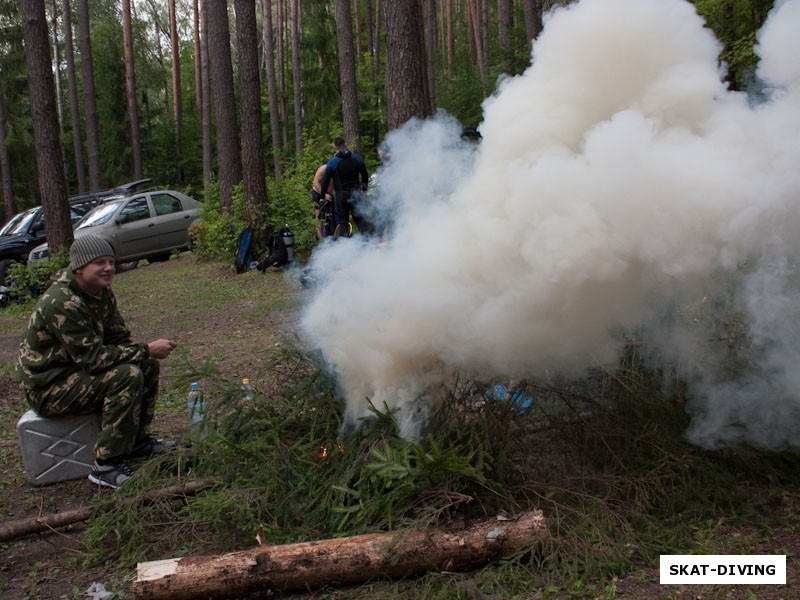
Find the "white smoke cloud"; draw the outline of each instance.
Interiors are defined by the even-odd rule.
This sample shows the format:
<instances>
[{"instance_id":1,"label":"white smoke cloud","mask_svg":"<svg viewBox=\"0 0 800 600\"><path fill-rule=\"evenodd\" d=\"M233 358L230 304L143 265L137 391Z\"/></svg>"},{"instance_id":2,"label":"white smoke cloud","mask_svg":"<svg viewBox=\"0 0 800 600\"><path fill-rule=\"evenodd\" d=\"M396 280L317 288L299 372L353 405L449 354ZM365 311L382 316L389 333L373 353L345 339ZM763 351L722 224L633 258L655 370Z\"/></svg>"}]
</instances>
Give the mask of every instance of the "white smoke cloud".
<instances>
[{"instance_id":1,"label":"white smoke cloud","mask_svg":"<svg viewBox=\"0 0 800 600\"><path fill-rule=\"evenodd\" d=\"M690 440L708 447L745 440L769 447L800 446L794 431L776 430L800 401L799 383L788 380L769 398L764 390L796 364L800 347L781 341L795 310L790 302L765 301L790 291L799 246L800 68L797 62L800 0L777 5L759 37L760 76L772 88L768 102L752 108L743 94L727 92L717 60L720 46L691 6L682 0L591 0L551 13L533 51L532 65L523 75L505 80L496 95L484 102L483 140L478 148L460 138L460 126L445 114L424 122L414 121L387 136L392 156L389 170L382 176L374 205L395 219L388 248L354 239L328 244L315 253L314 268L329 275L304 313L303 329L337 374L347 401L346 420L351 423L369 415L369 404L397 409L404 435L414 437L427 412L425 391L453 367L482 378L534 376L546 372L578 374L587 367L613 361L620 349L621 337L613 333L647 325L672 299L699 296L714 274L727 271L734 278L744 263L762 265L770 277L760 279L761 268L750 269L742 301L752 313L753 335L765 349L761 385L742 386L735 402L728 391L706 385L698 395ZM697 339L690 344L685 331L664 338L664 351L696 352L682 358L707 385L713 378Z\"/></svg>"}]
</instances>

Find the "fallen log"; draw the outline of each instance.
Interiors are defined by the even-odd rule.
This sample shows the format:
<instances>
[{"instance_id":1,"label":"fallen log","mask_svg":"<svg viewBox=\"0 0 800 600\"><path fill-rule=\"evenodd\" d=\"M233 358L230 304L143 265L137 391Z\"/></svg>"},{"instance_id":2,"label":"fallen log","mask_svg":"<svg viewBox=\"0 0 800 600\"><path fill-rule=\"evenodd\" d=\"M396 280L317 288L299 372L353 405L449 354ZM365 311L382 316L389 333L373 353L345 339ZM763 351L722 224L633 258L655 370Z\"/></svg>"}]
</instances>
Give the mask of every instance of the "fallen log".
<instances>
[{"instance_id":1,"label":"fallen log","mask_svg":"<svg viewBox=\"0 0 800 600\"><path fill-rule=\"evenodd\" d=\"M489 519L473 523L467 528L455 531L435 530L420 531L407 530L276 546L266 546L215 556L186 557L141 563L137 566L137 579L133 585L134 597L141 600L171 599L180 600L230 598L252 593L305 591L325 586L349 585L379 578L403 578L422 574L428 570L470 570L512 553L522 546L539 546L547 540L548 534L542 511L533 511L508 520Z\"/></svg>"},{"instance_id":2,"label":"fallen log","mask_svg":"<svg viewBox=\"0 0 800 600\"><path fill-rule=\"evenodd\" d=\"M5 542L36 533L55 529L87 520L94 514L97 509L89 507L81 507L75 509L47 515L43 515L6 523L0 525L0 542ZM175 496L190 496L205 488L211 486L209 482L198 481L180 485L173 486L152 492L140 497L126 499L125 504L136 502L151 502L160 498Z\"/></svg>"}]
</instances>

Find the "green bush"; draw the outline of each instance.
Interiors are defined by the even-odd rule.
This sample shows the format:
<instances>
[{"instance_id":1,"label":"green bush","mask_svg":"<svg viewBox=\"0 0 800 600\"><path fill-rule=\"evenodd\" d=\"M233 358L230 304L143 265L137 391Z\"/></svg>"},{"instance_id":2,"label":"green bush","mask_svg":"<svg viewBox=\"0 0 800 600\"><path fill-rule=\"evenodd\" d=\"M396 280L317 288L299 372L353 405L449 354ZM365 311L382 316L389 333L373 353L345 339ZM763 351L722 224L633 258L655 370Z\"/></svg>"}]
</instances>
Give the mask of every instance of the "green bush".
<instances>
[{"instance_id":1,"label":"green bush","mask_svg":"<svg viewBox=\"0 0 800 600\"><path fill-rule=\"evenodd\" d=\"M200 221L198 225L193 226L190 232L192 237L193 251L203 258L212 258L224 261L233 261L237 252L239 241L239 235L246 226L243 194L241 185L234 187L232 198L232 207L230 212L223 211L220 204L219 186L215 181L206 185L201 202Z\"/></svg>"},{"instance_id":2,"label":"green bush","mask_svg":"<svg viewBox=\"0 0 800 600\"><path fill-rule=\"evenodd\" d=\"M69 264L69 257L67 250L63 252L51 257L47 260L39 262L30 267L18 262L14 262L9 266L8 275L14 284L12 293L21 303L36 297L46 289L55 275Z\"/></svg>"}]
</instances>

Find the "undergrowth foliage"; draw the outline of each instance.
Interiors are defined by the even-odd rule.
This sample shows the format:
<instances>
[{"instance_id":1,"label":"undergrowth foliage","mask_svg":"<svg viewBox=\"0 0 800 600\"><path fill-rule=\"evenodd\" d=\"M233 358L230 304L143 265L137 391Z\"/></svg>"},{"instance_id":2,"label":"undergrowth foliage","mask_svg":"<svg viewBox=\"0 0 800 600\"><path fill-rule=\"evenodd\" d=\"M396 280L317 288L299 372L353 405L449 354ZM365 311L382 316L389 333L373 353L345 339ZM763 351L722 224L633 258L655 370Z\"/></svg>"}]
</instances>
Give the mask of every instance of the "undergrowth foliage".
<instances>
[{"instance_id":1,"label":"undergrowth foliage","mask_svg":"<svg viewBox=\"0 0 800 600\"><path fill-rule=\"evenodd\" d=\"M291 347L276 352L263 379L254 382L257 395L246 402L237 383L222 379L211 364L187 368L176 384L186 389L189 380L200 380L212 415L208 437L169 456L144 464L132 481L106 501L114 510L98 511L88 530L93 562L115 556L129 563L194 553L213 553L253 547L257 534L266 543L284 543L404 528L457 525L470 519L542 508L552 535L547 548L521 548L518 554L482 571L476 579L484 590L509 596L567 585L583 594L613 596L613 588L587 582L609 582L635 565L653 564L659 554L692 552L709 520L746 518L750 511L767 511L779 501L765 482L797 483L796 457L760 453L746 448L710 453L687 444L683 435L687 422L685 387L673 374L648 367L634 344L616 368L595 371L578 381L521 381L513 385L534 400L529 408L490 396L488 383L455 378L442 390L428 436L410 443L399 438L391 412L378 410L355 431L344 432L336 384L314 357ZM211 486L187 501L120 502L120 495L138 499L149 491L174 484L178 472L182 481L203 480ZM422 581L427 597L446 597L446 592L429 577Z\"/></svg>"},{"instance_id":2,"label":"undergrowth foliage","mask_svg":"<svg viewBox=\"0 0 800 600\"><path fill-rule=\"evenodd\" d=\"M30 267L20 262L14 262L9 265L8 274L13 284L8 291L18 303L25 303L37 297L47 289L55 275L69 265L69 254L65 251L46 260L38 262Z\"/></svg>"}]
</instances>

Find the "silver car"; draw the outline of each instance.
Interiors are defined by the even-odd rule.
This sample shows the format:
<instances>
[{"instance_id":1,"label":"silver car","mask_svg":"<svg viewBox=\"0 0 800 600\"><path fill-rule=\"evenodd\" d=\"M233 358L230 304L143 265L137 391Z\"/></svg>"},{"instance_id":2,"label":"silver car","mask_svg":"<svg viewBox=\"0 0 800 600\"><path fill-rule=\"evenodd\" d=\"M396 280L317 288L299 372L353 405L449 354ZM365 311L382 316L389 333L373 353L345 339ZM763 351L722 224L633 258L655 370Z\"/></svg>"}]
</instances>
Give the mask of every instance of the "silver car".
<instances>
[{"instance_id":1,"label":"silver car","mask_svg":"<svg viewBox=\"0 0 800 600\"><path fill-rule=\"evenodd\" d=\"M114 199L93 209L76 225L75 236L95 235L108 241L115 250L118 263L128 263L144 259L152 261L168 260L173 250L187 250L191 244L189 228L199 217L199 202L182 193L170 190L158 190L138 194L125 198ZM29 256L29 264L48 258L47 245L43 244L33 249Z\"/></svg>"}]
</instances>

